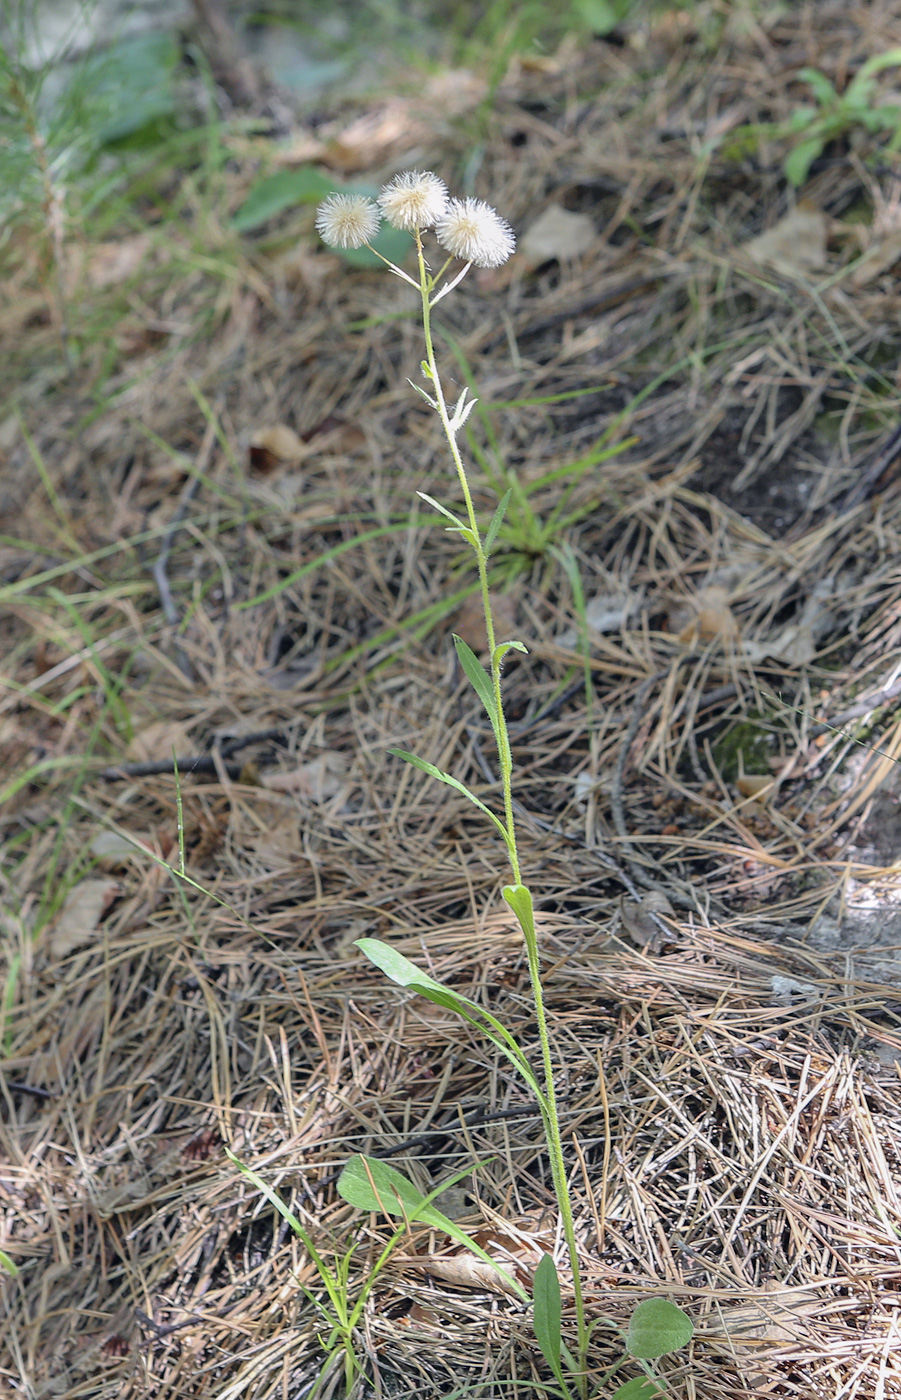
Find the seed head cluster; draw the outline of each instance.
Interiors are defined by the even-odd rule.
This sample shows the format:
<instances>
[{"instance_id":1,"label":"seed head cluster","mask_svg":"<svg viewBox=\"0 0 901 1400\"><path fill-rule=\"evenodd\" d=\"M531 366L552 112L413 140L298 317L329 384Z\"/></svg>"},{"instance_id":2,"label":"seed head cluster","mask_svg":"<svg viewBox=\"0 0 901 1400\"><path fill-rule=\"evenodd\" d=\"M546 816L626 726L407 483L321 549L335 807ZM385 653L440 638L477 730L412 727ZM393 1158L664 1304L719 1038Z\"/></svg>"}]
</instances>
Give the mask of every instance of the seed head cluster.
<instances>
[{"instance_id":1,"label":"seed head cluster","mask_svg":"<svg viewBox=\"0 0 901 1400\"><path fill-rule=\"evenodd\" d=\"M379 210L373 201L361 195L341 194L332 194L325 199L318 209L316 219L316 227L324 242L330 246L347 249L357 249L370 242L378 231L380 223Z\"/></svg>"},{"instance_id":2,"label":"seed head cluster","mask_svg":"<svg viewBox=\"0 0 901 1400\"><path fill-rule=\"evenodd\" d=\"M378 231L382 217L393 227L410 232L433 229L439 245L454 257L483 268L498 267L507 261L515 249L515 239L512 229L490 205L475 198L451 199L443 181L432 172L406 171L395 176L381 191L376 202L359 195L332 194L320 205L316 217L316 227L324 242L332 247L354 249L370 243Z\"/></svg>"},{"instance_id":3,"label":"seed head cluster","mask_svg":"<svg viewBox=\"0 0 901 1400\"><path fill-rule=\"evenodd\" d=\"M483 268L497 267L506 262L514 251L515 239L511 228L488 203L474 198L450 200L436 227L436 236L440 245L453 255Z\"/></svg>"},{"instance_id":4,"label":"seed head cluster","mask_svg":"<svg viewBox=\"0 0 901 1400\"><path fill-rule=\"evenodd\" d=\"M396 228L412 231L417 228L421 230L433 227L444 212L448 203L448 193L444 182L431 172L408 171L397 175L381 192L378 198L378 204L386 221Z\"/></svg>"}]
</instances>

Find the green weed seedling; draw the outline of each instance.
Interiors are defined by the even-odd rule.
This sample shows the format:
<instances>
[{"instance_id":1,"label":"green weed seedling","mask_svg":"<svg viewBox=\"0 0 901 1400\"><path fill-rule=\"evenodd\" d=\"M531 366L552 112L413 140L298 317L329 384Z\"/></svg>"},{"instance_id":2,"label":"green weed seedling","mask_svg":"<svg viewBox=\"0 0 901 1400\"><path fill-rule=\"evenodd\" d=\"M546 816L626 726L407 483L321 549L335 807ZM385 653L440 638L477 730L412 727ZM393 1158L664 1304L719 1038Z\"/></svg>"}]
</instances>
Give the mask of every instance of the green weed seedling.
<instances>
[{"instance_id":1,"label":"green weed seedling","mask_svg":"<svg viewBox=\"0 0 901 1400\"><path fill-rule=\"evenodd\" d=\"M396 1169L377 1159L355 1156L346 1164L339 1181L339 1190L344 1199L362 1210L402 1216L404 1222L396 1229L363 1279L352 1281L352 1269L358 1246L354 1242L330 1264L299 1220L267 1182L226 1147L226 1156L260 1191L300 1239L318 1273L328 1302L304 1288L306 1295L330 1331L320 1340L326 1354L317 1383L310 1395L313 1400L332 1371L337 1357L342 1357L347 1396L362 1366L357 1354L356 1331L369 1294L395 1248L415 1220L448 1233L498 1270L512 1290L525 1301L529 1298L520 1284L496 1264L471 1238L431 1204L439 1194L471 1173L468 1166L424 1195Z\"/></svg>"},{"instance_id":2,"label":"green weed seedling","mask_svg":"<svg viewBox=\"0 0 901 1400\"><path fill-rule=\"evenodd\" d=\"M808 68L800 70L798 77L809 85L815 103L799 106L785 123L751 124L737 129L727 140L723 149L727 156L739 157L750 150L756 150L762 138L789 139L794 144L783 162L784 173L792 185L799 187L806 180L812 164L822 153L828 144L860 126L875 135L888 134L890 151L901 149L901 103L875 105L876 79L883 70L901 65L901 48L897 47L869 59L861 67L843 93L839 94L829 79L819 70Z\"/></svg>"},{"instance_id":3,"label":"green weed seedling","mask_svg":"<svg viewBox=\"0 0 901 1400\"><path fill-rule=\"evenodd\" d=\"M458 286L473 265L488 268L505 264L516 246L512 231L495 210L477 198L451 199L443 182L431 172L403 172L382 189L376 202L361 193L330 194L319 207L315 224L326 244L343 251L367 248L419 295L426 355L420 364L423 382L410 385L441 419L463 503L450 507L420 491L420 498L441 517L446 531L459 537L474 555L487 635L488 670L462 638L453 637L457 658L487 716L494 736L502 787L502 812L494 811L461 781L424 758L400 749L394 754L467 798L489 820L503 842L511 875L502 893L522 932L531 982L532 1002L541 1050L541 1070L536 1070L507 1026L482 1006L432 978L387 943L366 937L356 945L390 980L453 1012L485 1035L531 1088L541 1116L564 1241L576 1318L574 1353L563 1339L560 1279L553 1259L546 1254L536 1270L532 1297L534 1332L562 1396L589 1395L588 1351L593 1327L587 1316L559 1117L532 893L522 878L513 805L513 761L501 687L502 666L510 651L527 652L522 641L497 638L489 587L489 559L512 501L526 499L510 479L486 529L479 522L458 440L477 402L467 385L452 406L447 401L435 352L431 313L441 300ZM637 1306L625 1342L625 1355L601 1381L599 1396L627 1358L634 1358L642 1364L687 1344L694 1330L688 1317L667 1300L656 1298ZM377 1202L386 1212L411 1214L419 1193L401 1173L371 1159L356 1159L338 1186L345 1198L369 1210ZM419 274L414 278L375 249L383 223L413 237ZM620 1385L615 1400L649 1400L663 1385L648 1374ZM434 275L426 258L424 236L431 232L444 259Z\"/></svg>"}]
</instances>

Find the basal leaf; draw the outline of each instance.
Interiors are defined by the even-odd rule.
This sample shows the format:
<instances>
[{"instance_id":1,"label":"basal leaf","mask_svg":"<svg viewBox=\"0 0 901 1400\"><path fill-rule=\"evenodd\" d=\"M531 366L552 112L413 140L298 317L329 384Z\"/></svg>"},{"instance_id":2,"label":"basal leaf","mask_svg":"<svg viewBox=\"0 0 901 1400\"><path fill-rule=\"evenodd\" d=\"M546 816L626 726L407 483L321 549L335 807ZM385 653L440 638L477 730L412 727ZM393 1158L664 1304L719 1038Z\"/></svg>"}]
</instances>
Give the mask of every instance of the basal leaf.
<instances>
[{"instance_id":1,"label":"basal leaf","mask_svg":"<svg viewBox=\"0 0 901 1400\"><path fill-rule=\"evenodd\" d=\"M335 190L335 182L310 165L293 170L284 170L258 180L251 187L244 201L232 219L232 227L241 232L247 232L260 226L287 209L303 203L319 202Z\"/></svg>"},{"instance_id":2,"label":"basal leaf","mask_svg":"<svg viewBox=\"0 0 901 1400\"><path fill-rule=\"evenodd\" d=\"M412 1182L393 1166L381 1160L357 1155L350 1159L343 1170L337 1184L338 1193L349 1203L362 1210L379 1211L417 1221L442 1231L495 1269L511 1290L523 1301L528 1301L528 1295L522 1286L463 1230L428 1201Z\"/></svg>"},{"instance_id":3,"label":"basal leaf","mask_svg":"<svg viewBox=\"0 0 901 1400\"><path fill-rule=\"evenodd\" d=\"M533 1323L535 1334L543 1355L561 1386L566 1390L561 1363L561 1334L562 1306L560 1284L553 1257L544 1253L535 1271L533 1283Z\"/></svg>"},{"instance_id":4,"label":"basal leaf","mask_svg":"<svg viewBox=\"0 0 901 1400\"><path fill-rule=\"evenodd\" d=\"M632 1314L626 1339L626 1350L632 1356L639 1359L650 1360L680 1349L690 1341L694 1330L693 1325L685 1313L674 1304L663 1298L650 1298L639 1303Z\"/></svg>"},{"instance_id":5,"label":"basal leaf","mask_svg":"<svg viewBox=\"0 0 901 1400\"><path fill-rule=\"evenodd\" d=\"M665 1391L657 1382L646 1376L633 1378L621 1385L614 1393L610 1400L654 1400L658 1397L665 1395Z\"/></svg>"}]
</instances>

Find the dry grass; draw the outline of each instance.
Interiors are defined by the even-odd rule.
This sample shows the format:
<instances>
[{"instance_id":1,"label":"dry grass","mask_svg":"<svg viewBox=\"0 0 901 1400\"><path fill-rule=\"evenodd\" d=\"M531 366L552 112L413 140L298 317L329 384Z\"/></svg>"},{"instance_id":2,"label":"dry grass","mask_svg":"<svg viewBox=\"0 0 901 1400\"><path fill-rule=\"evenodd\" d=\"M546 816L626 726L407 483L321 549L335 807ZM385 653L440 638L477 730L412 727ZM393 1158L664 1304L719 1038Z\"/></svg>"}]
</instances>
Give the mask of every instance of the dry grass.
<instances>
[{"instance_id":1,"label":"dry grass","mask_svg":"<svg viewBox=\"0 0 901 1400\"><path fill-rule=\"evenodd\" d=\"M84 316L118 307L118 364L91 399L105 345L67 382L23 252L3 316L17 322L18 402L32 442L2 426L5 691L0 706L6 779L3 939L7 976L0 1110L0 1243L22 1271L3 1283L0 1389L33 1397L301 1397L321 1366L310 1260L223 1156L224 1143L275 1185L328 1253L358 1240L357 1280L385 1232L336 1197L333 1176L351 1152L388 1152L423 1185L487 1156L460 1209L524 1263L554 1238L538 1114L487 1044L435 1008L387 986L352 947L355 937L378 935L489 1006L532 1046L526 970L501 894L500 852L467 806L385 755L389 743L419 751L491 795L491 747L446 646L450 623L470 629L472 580L450 540L410 503L417 488L448 496L442 441L408 389L422 351L403 291L384 275L350 272L302 233L302 257L236 242L207 218L203 259L186 230L175 263L150 260L135 286L89 295ZM693 1315L697 1340L663 1365L674 1398L786 1396L884 1400L901 1393L901 1010L897 922L897 658L901 632L901 491L879 449L896 415L900 295L890 276L855 280L854 207L874 243L897 205L898 157L866 170L866 149L830 152L804 193L830 214L828 266L812 280L761 272L737 248L786 211L779 149L732 164L705 143L746 120L782 120L801 97L792 77L804 62L838 77L901 37L891 6L813 4L748 24L727 4L660 21L639 51L594 44L545 71L515 68L496 99L477 185L521 229L552 199L590 213L603 237L575 263L469 279L441 316L483 399L471 451L516 469L541 520L558 504L561 482L541 479L592 451L603 431L639 441L575 484L567 532L588 599L608 596L621 621L589 634L593 710L572 689L583 673L578 610L557 559L500 557L499 606L531 652L507 671L526 877L538 900L567 1141L592 1315L623 1322L637 1298L664 1292ZM416 1231L370 1296L359 1347L378 1395L531 1395L542 1372L527 1313L507 1298L432 1276L447 1243ZM465 114L414 153L452 178L473 146ZM285 421L304 441L300 462L247 455L252 432ZM108 884L94 917L79 925L65 897L89 878ZM158 857L93 845L103 830L125 832ZM736 786L743 766L775 783L761 802ZM635 908L650 886L670 900L656 925ZM597 1330L591 1361L598 1373L616 1355L611 1332ZM192 886L170 877L182 841Z\"/></svg>"}]
</instances>

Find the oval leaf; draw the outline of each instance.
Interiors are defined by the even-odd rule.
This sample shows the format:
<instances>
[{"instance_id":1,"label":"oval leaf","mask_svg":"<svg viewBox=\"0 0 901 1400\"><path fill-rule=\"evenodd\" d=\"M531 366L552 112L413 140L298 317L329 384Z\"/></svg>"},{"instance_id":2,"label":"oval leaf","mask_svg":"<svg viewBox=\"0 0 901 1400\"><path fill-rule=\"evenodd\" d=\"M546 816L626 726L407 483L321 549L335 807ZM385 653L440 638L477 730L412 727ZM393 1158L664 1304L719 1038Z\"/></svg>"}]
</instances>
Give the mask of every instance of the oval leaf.
<instances>
[{"instance_id":1,"label":"oval leaf","mask_svg":"<svg viewBox=\"0 0 901 1400\"><path fill-rule=\"evenodd\" d=\"M648 1377L643 1376L633 1378L621 1385L614 1393L610 1400L656 1400L656 1397L665 1395L665 1391L654 1381Z\"/></svg>"},{"instance_id":2,"label":"oval leaf","mask_svg":"<svg viewBox=\"0 0 901 1400\"><path fill-rule=\"evenodd\" d=\"M690 1320L682 1310L666 1299L652 1298L640 1302L633 1312L626 1339L626 1350L632 1356L638 1359L650 1360L675 1351L686 1345L691 1339L694 1329Z\"/></svg>"}]
</instances>

